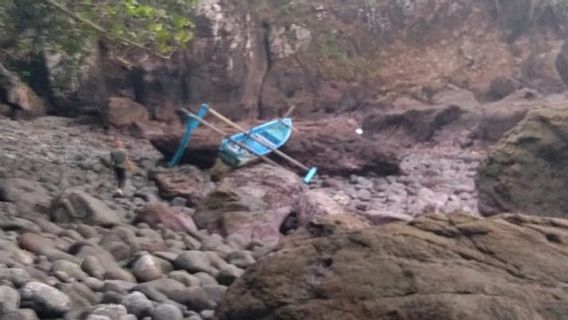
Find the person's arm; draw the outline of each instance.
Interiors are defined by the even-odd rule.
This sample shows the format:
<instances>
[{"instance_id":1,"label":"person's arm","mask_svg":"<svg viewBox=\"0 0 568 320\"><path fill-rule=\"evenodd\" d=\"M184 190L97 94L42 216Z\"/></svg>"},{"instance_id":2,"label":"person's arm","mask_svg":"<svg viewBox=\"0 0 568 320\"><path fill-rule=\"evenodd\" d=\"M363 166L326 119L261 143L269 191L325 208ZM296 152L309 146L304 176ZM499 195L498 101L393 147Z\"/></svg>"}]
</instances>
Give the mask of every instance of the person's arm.
<instances>
[{"instance_id":1,"label":"person's arm","mask_svg":"<svg viewBox=\"0 0 568 320\"><path fill-rule=\"evenodd\" d=\"M135 167L133 162L132 162L130 158L126 152L125 150L124 154L124 158L125 164L127 170L132 172L135 171Z\"/></svg>"}]
</instances>

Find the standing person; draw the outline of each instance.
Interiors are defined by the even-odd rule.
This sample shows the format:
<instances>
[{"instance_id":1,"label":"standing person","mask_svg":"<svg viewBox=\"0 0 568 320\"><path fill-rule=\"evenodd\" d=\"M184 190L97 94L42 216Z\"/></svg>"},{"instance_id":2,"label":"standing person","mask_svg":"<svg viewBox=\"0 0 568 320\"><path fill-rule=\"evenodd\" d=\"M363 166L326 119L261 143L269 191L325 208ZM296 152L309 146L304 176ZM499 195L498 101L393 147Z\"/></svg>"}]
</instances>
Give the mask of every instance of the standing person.
<instances>
[{"instance_id":1,"label":"standing person","mask_svg":"<svg viewBox=\"0 0 568 320\"><path fill-rule=\"evenodd\" d=\"M115 139L113 143L113 148L110 153L111 160L118 183L118 188L116 194L122 197L124 194L124 188L126 184L127 178L127 170L129 166L129 162L126 150L125 150L123 141L119 139Z\"/></svg>"}]
</instances>

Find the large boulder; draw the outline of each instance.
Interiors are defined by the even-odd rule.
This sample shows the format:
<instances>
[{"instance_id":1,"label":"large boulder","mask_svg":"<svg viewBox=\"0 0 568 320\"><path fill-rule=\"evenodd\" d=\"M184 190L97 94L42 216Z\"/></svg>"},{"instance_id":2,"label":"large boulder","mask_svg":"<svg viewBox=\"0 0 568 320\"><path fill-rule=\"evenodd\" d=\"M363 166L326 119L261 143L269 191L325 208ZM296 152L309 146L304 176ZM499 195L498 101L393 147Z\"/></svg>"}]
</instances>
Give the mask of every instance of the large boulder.
<instances>
[{"instance_id":1,"label":"large boulder","mask_svg":"<svg viewBox=\"0 0 568 320\"><path fill-rule=\"evenodd\" d=\"M148 120L149 114L146 108L142 105L126 97L110 97L108 107L106 111L106 121L112 126L119 128L124 128L134 124L137 122Z\"/></svg>"},{"instance_id":2,"label":"large boulder","mask_svg":"<svg viewBox=\"0 0 568 320\"><path fill-rule=\"evenodd\" d=\"M375 134L376 138L382 141L387 140L395 140L399 143L411 144L417 142L422 142L431 141L435 135L448 126L464 120L464 114L468 113L467 109L454 104L439 106L430 106L416 105L404 110L396 110L388 112L379 112L367 116L363 122L363 129L366 134Z\"/></svg>"},{"instance_id":3,"label":"large boulder","mask_svg":"<svg viewBox=\"0 0 568 320\"><path fill-rule=\"evenodd\" d=\"M481 164L476 177L476 183L479 195L479 212L485 215L490 215L502 212L517 212L530 214L563 217L567 216L566 209L568 205L568 200L563 191L568 182L568 172L566 168L568 157L568 107L564 106L537 109L531 112L516 127L509 131L489 153L487 159Z\"/></svg>"},{"instance_id":4,"label":"large boulder","mask_svg":"<svg viewBox=\"0 0 568 320\"><path fill-rule=\"evenodd\" d=\"M170 207L162 203L157 202L147 204L137 215L133 223L144 222L154 226L158 224L162 224L165 227L171 230L185 232L193 232L198 231L191 216L175 208Z\"/></svg>"},{"instance_id":5,"label":"large boulder","mask_svg":"<svg viewBox=\"0 0 568 320\"><path fill-rule=\"evenodd\" d=\"M49 207L51 200L49 193L42 183L37 181L14 178L10 178L6 179L0 179L0 201L4 201L13 203L19 206L23 209L29 209L33 210L46 211Z\"/></svg>"},{"instance_id":6,"label":"large boulder","mask_svg":"<svg viewBox=\"0 0 568 320\"><path fill-rule=\"evenodd\" d=\"M357 123L355 119L343 117L329 118L324 121L294 121L294 131L290 139L281 150L308 166L316 166L320 172L344 175L370 171L380 175L395 174L399 172L399 159L395 152L395 148L372 139L366 139L356 134ZM200 127L194 134L182 161L202 167L212 167L218 155L218 151L220 138L217 134L206 128ZM183 130L153 137L151 141L154 146L169 159L177 150ZM219 124L220 128L227 132L235 132L232 128ZM256 124L240 123L241 127L250 127ZM286 161L281 163L287 165Z\"/></svg>"},{"instance_id":7,"label":"large boulder","mask_svg":"<svg viewBox=\"0 0 568 320\"><path fill-rule=\"evenodd\" d=\"M188 204L192 206L196 205L206 197L209 192L213 190L214 186L209 177L203 171L191 166L182 166L174 169L162 170L151 173L151 178L156 184L162 197L166 199L172 199L176 197L181 197L187 200Z\"/></svg>"},{"instance_id":8,"label":"large boulder","mask_svg":"<svg viewBox=\"0 0 568 320\"><path fill-rule=\"evenodd\" d=\"M297 205L305 188L300 179L296 174L280 167L276 167L269 165L262 164L239 169L235 171L221 181L219 185L203 202L198 208L194 216L195 221L199 227L224 235L239 234L249 240L257 240L263 242L276 242L280 237L280 227L287 217L294 212Z\"/></svg>"},{"instance_id":9,"label":"large boulder","mask_svg":"<svg viewBox=\"0 0 568 320\"><path fill-rule=\"evenodd\" d=\"M216 320L239 320L263 318L298 320L324 319L392 319L401 320L424 319L470 320L477 319L564 319L568 293L561 284L568 275L568 247L563 239L568 236L568 220L513 215L507 215L486 219L457 215L452 217L440 216L422 217L411 223L398 223L352 231L314 233L311 238L291 239L291 244L258 262L233 284L215 314Z\"/></svg>"},{"instance_id":10,"label":"large boulder","mask_svg":"<svg viewBox=\"0 0 568 320\"><path fill-rule=\"evenodd\" d=\"M0 65L0 101L1 101L9 105L14 109L12 115L21 116L27 118L45 115L47 109L43 100L15 74L6 69L1 63Z\"/></svg>"},{"instance_id":11,"label":"large boulder","mask_svg":"<svg viewBox=\"0 0 568 320\"><path fill-rule=\"evenodd\" d=\"M108 207L105 203L83 191L77 190L68 190L53 200L50 211L51 219L55 222L63 223L78 222L95 225L106 226L113 226L121 223L121 216L116 212Z\"/></svg>"},{"instance_id":12,"label":"large boulder","mask_svg":"<svg viewBox=\"0 0 568 320\"><path fill-rule=\"evenodd\" d=\"M82 114L99 114L108 103L109 92L117 87L114 83L107 83L105 78L119 71L121 68L104 68L104 55L97 41L93 41L84 45L81 52L70 55L57 48L46 46L43 50L42 68L46 74L42 84L49 92L42 93L49 96L50 102L54 103L53 110L55 114L67 116L76 116Z\"/></svg>"}]
</instances>

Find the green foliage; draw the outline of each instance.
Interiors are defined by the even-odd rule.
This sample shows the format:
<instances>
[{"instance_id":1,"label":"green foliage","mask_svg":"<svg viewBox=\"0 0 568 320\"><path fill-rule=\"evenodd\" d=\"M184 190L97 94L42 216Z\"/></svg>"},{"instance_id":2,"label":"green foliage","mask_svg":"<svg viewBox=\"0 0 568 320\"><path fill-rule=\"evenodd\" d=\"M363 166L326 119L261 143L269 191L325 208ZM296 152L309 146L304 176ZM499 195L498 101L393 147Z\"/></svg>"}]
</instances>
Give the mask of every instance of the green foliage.
<instances>
[{"instance_id":1,"label":"green foliage","mask_svg":"<svg viewBox=\"0 0 568 320\"><path fill-rule=\"evenodd\" d=\"M189 42L192 38L193 22L188 18L198 0L31 0L0 0L0 46L5 53L18 55L36 53L46 48L68 54L72 56L91 47L87 44L104 37L106 43L118 48L131 47L138 47L157 54L167 55Z\"/></svg>"}]
</instances>

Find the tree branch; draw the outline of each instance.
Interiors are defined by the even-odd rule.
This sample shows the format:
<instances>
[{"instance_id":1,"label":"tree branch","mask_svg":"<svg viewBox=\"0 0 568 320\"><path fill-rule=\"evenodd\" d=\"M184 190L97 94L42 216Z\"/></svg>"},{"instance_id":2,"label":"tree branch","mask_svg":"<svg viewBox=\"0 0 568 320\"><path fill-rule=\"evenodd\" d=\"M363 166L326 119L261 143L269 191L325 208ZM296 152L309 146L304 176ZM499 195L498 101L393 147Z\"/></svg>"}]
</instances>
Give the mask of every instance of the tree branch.
<instances>
[{"instance_id":1,"label":"tree branch","mask_svg":"<svg viewBox=\"0 0 568 320\"><path fill-rule=\"evenodd\" d=\"M129 39L113 34L90 20L82 17L67 8L63 5L54 0L40 0L73 19L85 25L91 29L99 33L108 38L114 39L124 43L143 50L154 56L167 60L170 60L171 56L166 56L155 51Z\"/></svg>"}]
</instances>

